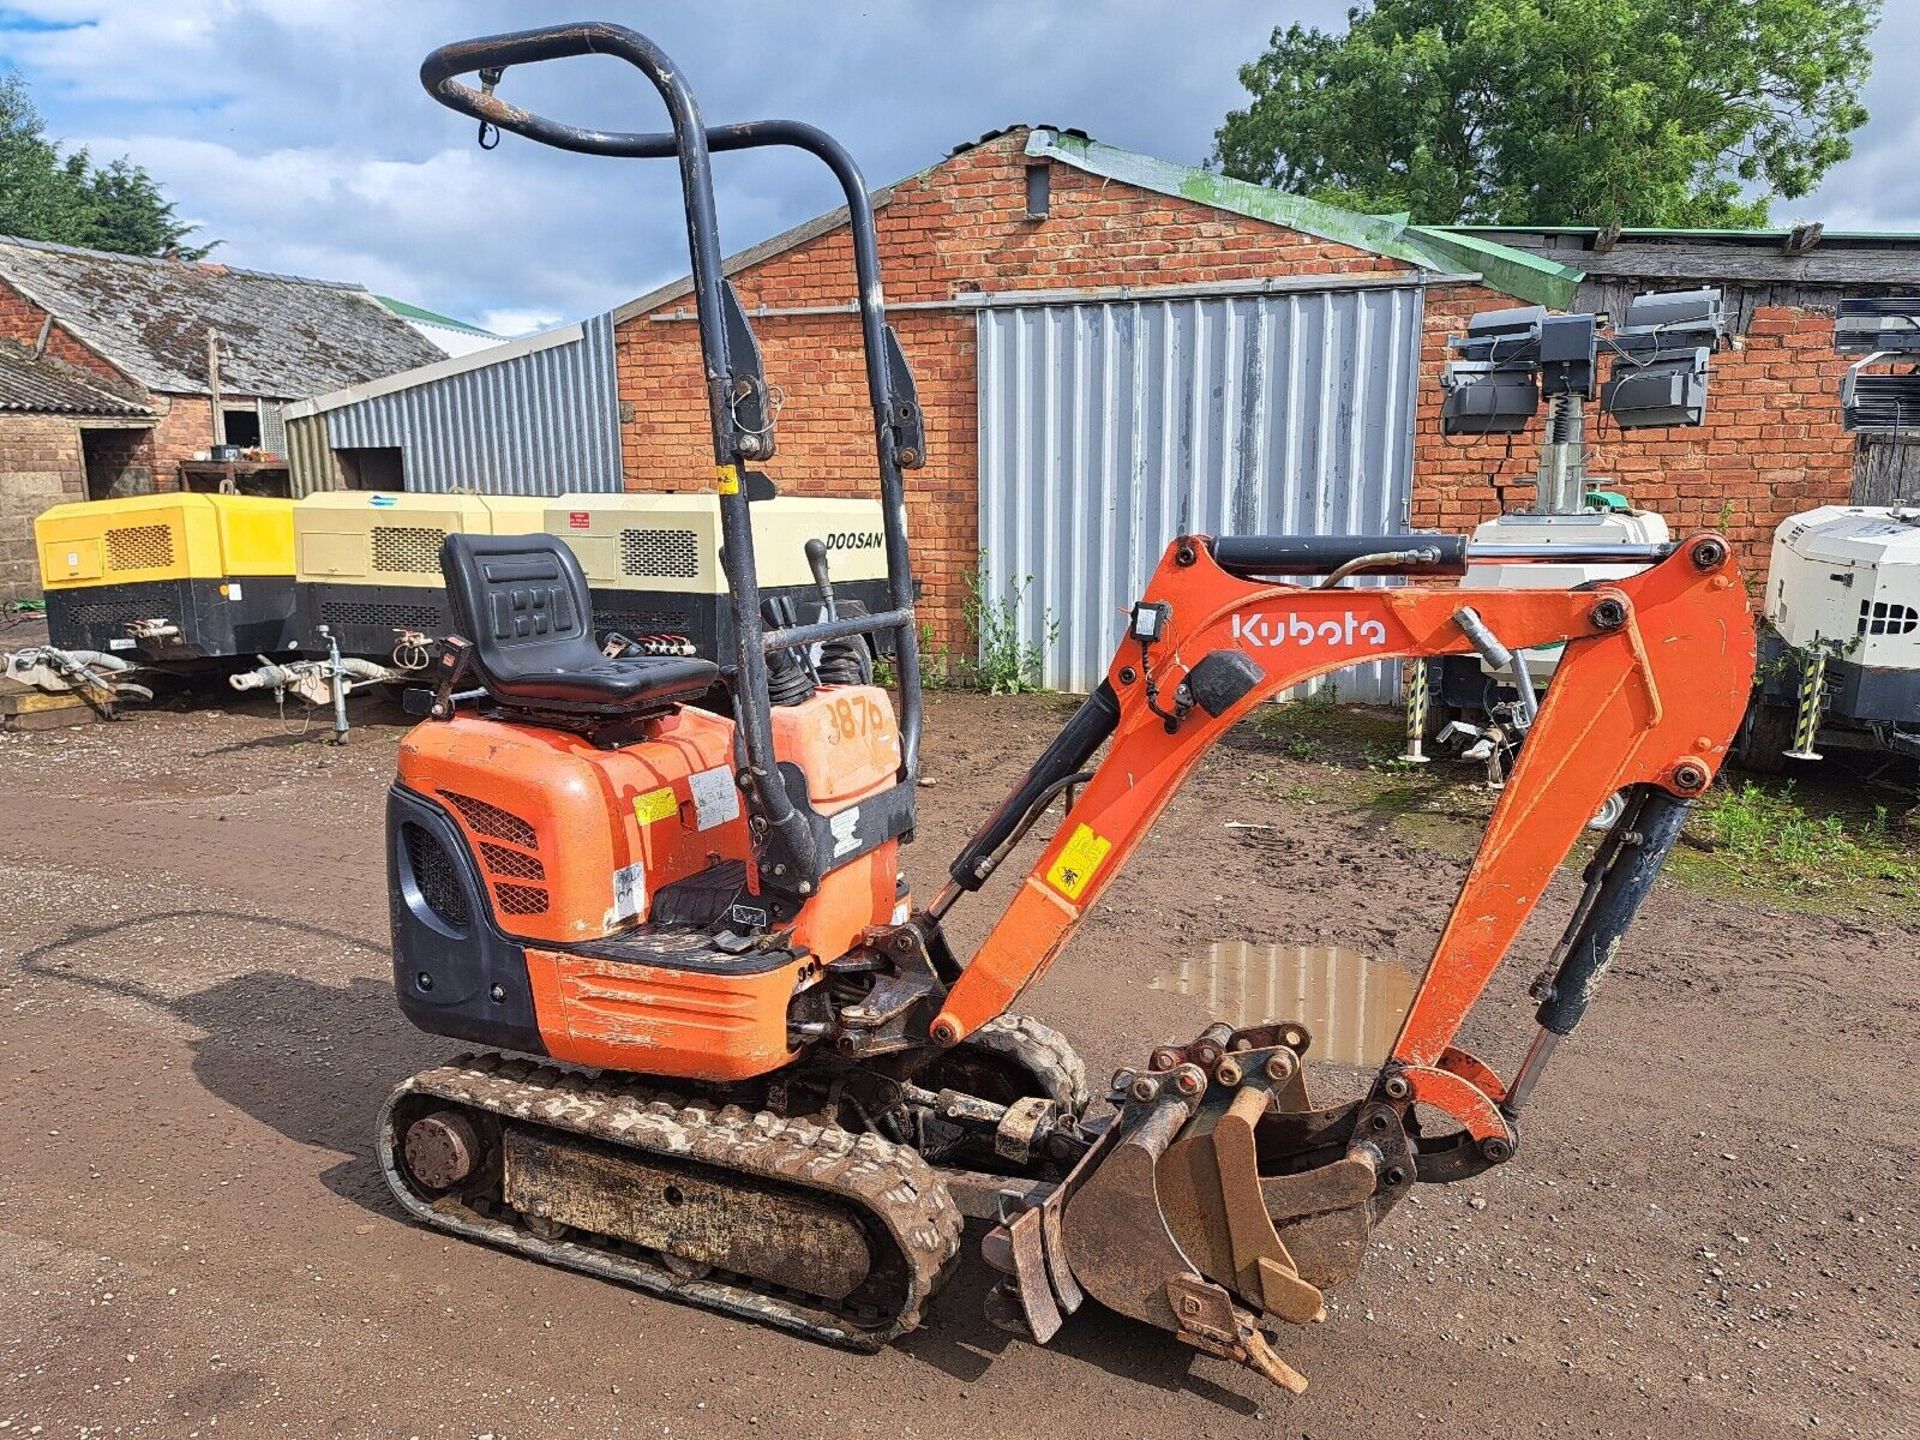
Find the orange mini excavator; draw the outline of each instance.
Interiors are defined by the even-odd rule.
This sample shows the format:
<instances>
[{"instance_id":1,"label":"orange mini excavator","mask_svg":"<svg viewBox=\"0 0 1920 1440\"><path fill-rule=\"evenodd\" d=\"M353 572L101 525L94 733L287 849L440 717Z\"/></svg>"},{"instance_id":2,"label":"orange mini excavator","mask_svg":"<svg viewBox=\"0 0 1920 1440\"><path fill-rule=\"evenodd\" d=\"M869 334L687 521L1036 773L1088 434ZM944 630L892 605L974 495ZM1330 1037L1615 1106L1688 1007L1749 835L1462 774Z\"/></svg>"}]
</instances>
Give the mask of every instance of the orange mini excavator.
<instances>
[{"instance_id":1,"label":"orange mini excavator","mask_svg":"<svg viewBox=\"0 0 1920 1440\"><path fill-rule=\"evenodd\" d=\"M614 24L579 24L464 42L433 53L422 74L434 97L482 123L574 152L676 160L682 182L737 652L726 675L707 660L592 635L587 587L569 550L544 536L450 536L441 557L460 634L443 642L432 713L403 742L387 821L395 978L401 1009L419 1028L485 1048L399 1084L379 1116L377 1153L398 1202L427 1226L853 1348L874 1348L912 1328L958 1254L965 1215L984 1219L994 1320L1043 1343L1089 1298L1298 1389L1265 1325L1321 1318L1324 1290L1356 1273L1372 1230L1417 1182L1457 1182L1516 1155L1519 1117L1555 1041L1573 1031L1738 724L1752 669L1753 628L1726 542L1714 535L1582 558L1650 562L1641 573L1572 590L1458 590L1468 542L1441 535L1175 537L1144 591L1105 678L951 865L945 888L922 905L901 877L900 850L913 837L922 712L902 474L926 455L913 381L884 311L869 195L849 155L816 128L787 121L706 126L681 71L646 38ZM1305 679L1362 660L1508 651L1564 643L1564 655L1387 1061L1357 1100L1316 1109L1303 1073L1312 1036L1285 1018L1156 1047L1092 1109L1081 1064L1058 1033L1009 1009L1054 960L1202 755L1252 710ZM793 146L827 163L846 194L883 510L891 609L857 616L836 609L823 546L811 547L821 606L810 618L761 604L749 510L775 446L775 410L747 318L723 277L708 164L711 151ZM1584 894L1535 988L1540 1029L1511 1079L1456 1043L1463 1022L1590 817L1617 794L1625 807L1586 868ZM511 106L494 92L506 67L590 53L620 56L646 75L672 117L664 133L585 131ZM956 955L942 927L951 906L990 879L1057 800L1066 813L976 953ZM898 694L873 684L868 637L891 632ZM1506 547L1502 560L1566 560L1568 551ZM1377 589L1342 584L1359 571L1414 582Z\"/></svg>"}]
</instances>

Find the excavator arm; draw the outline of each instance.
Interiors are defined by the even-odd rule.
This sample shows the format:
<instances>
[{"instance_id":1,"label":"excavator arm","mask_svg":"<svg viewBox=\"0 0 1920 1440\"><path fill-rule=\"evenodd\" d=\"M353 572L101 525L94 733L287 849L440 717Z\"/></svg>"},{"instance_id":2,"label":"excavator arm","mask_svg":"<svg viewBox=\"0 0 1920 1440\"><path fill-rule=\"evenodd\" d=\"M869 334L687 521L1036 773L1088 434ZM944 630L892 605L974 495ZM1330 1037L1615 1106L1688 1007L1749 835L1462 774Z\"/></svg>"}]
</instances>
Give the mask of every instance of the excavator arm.
<instances>
[{"instance_id":1,"label":"excavator arm","mask_svg":"<svg viewBox=\"0 0 1920 1440\"><path fill-rule=\"evenodd\" d=\"M1451 1048L1460 1027L1588 821L1613 793L1634 793L1623 827L1667 813L1704 792L1728 750L1750 683L1755 641L1748 606L1723 539L1699 534L1641 574L1581 590L1467 590L1433 586L1355 589L1273 584L1227 570L1204 537L1179 537L1168 547L1090 709L1112 714L1111 745L994 928L952 988L930 1029L936 1042L952 1044L1005 1011L1049 967L1203 756L1252 709L1300 683L1356 662L1473 653L1478 635L1516 651L1565 642L1564 656L1425 972L1391 1060L1419 1076L1438 1071L1421 1096L1473 1129L1492 1124L1484 1101L1506 1098L1489 1071ZM1049 754L1020 792L1036 792L1074 772L1099 741L1097 718L1080 724L1079 753ZM955 864L956 879L983 880L979 841Z\"/></svg>"},{"instance_id":2,"label":"excavator arm","mask_svg":"<svg viewBox=\"0 0 1920 1440\"><path fill-rule=\"evenodd\" d=\"M1459 1180L1515 1154L1517 1109L1553 1044L1577 1024L1697 797L1710 785L1738 725L1754 662L1753 624L1724 539L1697 534L1640 574L1576 590L1464 590L1452 587L1340 588L1341 567L1315 589L1265 579L1299 558L1278 552L1263 563L1253 544L1182 536L1168 548L1101 687L952 868L956 887L976 889L1055 794L1078 785L1078 796L985 941L951 987L929 1030L936 1044L953 1044L1003 1012L1051 964L1204 754L1253 708L1306 680L1357 662L1479 652L1486 656L1563 643L1564 653L1384 1066L1364 1100L1320 1111L1308 1102L1301 1060L1312 1039L1299 1024L1209 1028L1189 1046L1160 1046L1146 1069L1115 1080L1119 1117L1058 1191L1005 1223L987 1250L1007 1273L1000 1308L1043 1340L1084 1294L1299 1389L1247 1310L1303 1321L1319 1317L1321 1288L1357 1270L1367 1234L1415 1180ZM1626 807L1587 868L1585 891L1536 991L1541 1029L1511 1082L1455 1043L1462 1025L1589 820L1620 791ZM1458 1126L1445 1134L1426 1133L1417 1106ZM1364 558L1417 569L1415 551ZM1106 757L1089 773L1082 767L1110 736Z\"/></svg>"}]
</instances>

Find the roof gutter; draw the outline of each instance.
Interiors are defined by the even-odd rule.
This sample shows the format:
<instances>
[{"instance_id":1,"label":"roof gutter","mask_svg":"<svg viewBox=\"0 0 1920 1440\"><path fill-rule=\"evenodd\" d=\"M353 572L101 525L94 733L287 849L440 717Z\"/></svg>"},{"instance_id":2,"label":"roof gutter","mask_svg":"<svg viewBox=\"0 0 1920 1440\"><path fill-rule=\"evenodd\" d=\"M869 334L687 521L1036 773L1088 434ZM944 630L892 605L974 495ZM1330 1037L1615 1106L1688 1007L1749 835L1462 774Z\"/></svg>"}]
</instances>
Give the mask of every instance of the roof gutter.
<instances>
[{"instance_id":1,"label":"roof gutter","mask_svg":"<svg viewBox=\"0 0 1920 1440\"><path fill-rule=\"evenodd\" d=\"M1027 307L1115 303L1154 303L1193 299L1257 297L1296 294L1318 294L1477 283L1484 278L1476 272L1446 273L1419 271L1414 273L1298 275L1225 282L1176 284L1164 286L1120 286L965 293L943 300L888 302L888 312L969 312ZM829 305L749 308L749 318L804 317L855 313L856 307L851 302ZM651 323L684 322L697 318L690 310L655 311L646 317Z\"/></svg>"}]
</instances>

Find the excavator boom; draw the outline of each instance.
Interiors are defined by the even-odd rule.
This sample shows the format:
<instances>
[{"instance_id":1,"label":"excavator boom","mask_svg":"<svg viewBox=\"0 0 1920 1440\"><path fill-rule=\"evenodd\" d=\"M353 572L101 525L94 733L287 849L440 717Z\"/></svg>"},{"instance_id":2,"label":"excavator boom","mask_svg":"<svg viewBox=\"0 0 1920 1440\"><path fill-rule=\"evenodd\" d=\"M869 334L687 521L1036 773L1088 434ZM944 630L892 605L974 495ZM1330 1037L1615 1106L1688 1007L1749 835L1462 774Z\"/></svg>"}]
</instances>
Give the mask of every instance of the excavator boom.
<instances>
[{"instance_id":1,"label":"excavator boom","mask_svg":"<svg viewBox=\"0 0 1920 1440\"><path fill-rule=\"evenodd\" d=\"M1687 809L1717 773L1739 722L1755 655L1752 622L1725 540L1701 533L1638 575L1575 591L1340 588L1340 570L1372 551L1376 569L1432 572L1412 536L1353 540L1319 587L1272 583L1266 575L1311 563L1304 537L1178 538L1168 548L1101 687L951 869L956 887L976 889L1047 800L1071 782L1079 795L931 1024L933 1039L950 1045L1010 1006L1054 960L1203 755L1250 710L1302 682L1361 660L1514 651L1564 642L1565 651L1384 1066L1364 1102L1316 1113L1306 1099L1301 1063L1312 1038L1297 1024L1241 1032L1215 1025L1188 1047L1160 1046L1146 1068L1115 1083L1122 1119L1061 1189L1006 1226L1007 1312L1041 1335L1076 1304L1079 1290L1292 1384L1239 1300L1295 1320L1318 1315L1320 1286L1350 1274L1368 1232L1415 1179L1456 1180L1508 1159L1518 1150L1517 1112L1552 1047L1576 1026L1678 834ZM1536 992L1540 1030L1512 1081L1454 1042L1465 1020L1590 819L1617 793L1627 802L1587 870L1585 892ZM1458 1128L1425 1135L1415 1105ZM1104 760L1080 769L1110 737Z\"/></svg>"}]
</instances>

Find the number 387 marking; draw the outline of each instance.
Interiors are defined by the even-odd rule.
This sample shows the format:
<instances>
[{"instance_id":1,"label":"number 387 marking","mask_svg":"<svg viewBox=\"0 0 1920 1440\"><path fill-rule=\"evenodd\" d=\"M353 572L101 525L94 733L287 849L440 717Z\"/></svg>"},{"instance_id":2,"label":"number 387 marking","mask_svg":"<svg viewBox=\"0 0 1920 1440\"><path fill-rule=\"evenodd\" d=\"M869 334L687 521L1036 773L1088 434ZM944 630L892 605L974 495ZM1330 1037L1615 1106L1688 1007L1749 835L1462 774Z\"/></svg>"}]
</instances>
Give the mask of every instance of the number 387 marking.
<instances>
[{"instance_id":1,"label":"number 387 marking","mask_svg":"<svg viewBox=\"0 0 1920 1440\"><path fill-rule=\"evenodd\" d=\"M883 736L890 728L890 717L885 708L869 698L862 696L837 698L829 710L830 736L835 743L841 740L851 740L866 735Z\"/></svg>"}]
</instances>

